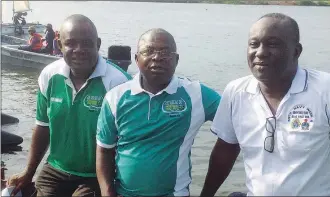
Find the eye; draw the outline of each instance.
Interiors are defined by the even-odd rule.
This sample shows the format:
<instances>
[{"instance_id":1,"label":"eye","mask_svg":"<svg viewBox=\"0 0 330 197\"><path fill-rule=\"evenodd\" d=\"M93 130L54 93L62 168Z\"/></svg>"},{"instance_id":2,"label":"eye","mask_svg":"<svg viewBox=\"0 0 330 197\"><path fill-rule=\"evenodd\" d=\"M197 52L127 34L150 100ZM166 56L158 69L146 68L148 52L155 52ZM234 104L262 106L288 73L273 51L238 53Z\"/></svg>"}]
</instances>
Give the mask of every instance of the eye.
<instances>
[{"instance_id":1,"label":"eye","mask_svg":"<svg viewBox=\"0 0 330 197\"><path fill-rule=\"evenodd\" d=\"M82 46L85 47L92 47L93 46L93 42L90 40L83 40L82 42Z\"/></svg>"},{"instance_id":2,"label":"eye","mask_svg":"<svg viewBox=\"0 0 330 197\"><path fill-rule=\"evenodd\" d=\"M270 42L268 45L273 48L279 47L280 45L280 43L276 42Z\"/></svg>"},{"instance_id":3,"label":"eye","mask_svg":"<svg viewBox=\"0 0 330 197\"><path fill-rule=\"evenodd\" d=\"M73 47L75 44L76 43L72 40L68 40L64 42L64 45L69 47Z\"/></svg>"},{"instance_id":4,"label":"eye","mask_svg":"<svg viewBox=\"0 0 330 197\"><path fill-rule=\"evenodd\" d=\"M147 49L142 49L140 52L141 55L148 56L152 54L153 54L154 50L150 48L145 48Z\"/></svg>"},{"instance_id":5,"label":"eye","mask_svg":"<svg viewBox=\"0 0 330 197\"><path fill-rule=\"evenodd\" d=\"M249 41L249 46L252 48L257 48L259 45L259 43L255 41L251 41L250 43Z\"/></svg>"},{"instance_id":6,"label":"eye","mask_svg":"<svg viewBox=\"0 0 330 197\"><path fill-rule=\"evenodd\" d=\"M170 50L168 49L164 49L160 51L160 53L162 56L166 56L170 55Z\"/></svg>"}]
</instances>

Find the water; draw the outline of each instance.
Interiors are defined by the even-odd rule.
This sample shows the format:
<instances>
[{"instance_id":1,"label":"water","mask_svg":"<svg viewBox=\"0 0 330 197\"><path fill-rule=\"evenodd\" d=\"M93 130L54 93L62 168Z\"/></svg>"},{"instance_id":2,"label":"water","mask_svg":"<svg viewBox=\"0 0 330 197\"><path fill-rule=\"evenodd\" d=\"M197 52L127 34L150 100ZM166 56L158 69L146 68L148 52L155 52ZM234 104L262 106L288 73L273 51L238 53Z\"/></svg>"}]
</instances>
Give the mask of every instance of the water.
<instances>
[{"instance_id":1,"label":"water","mask_svg":"<svg viewBox=\"0 0 330 197\"><path fill-rule=\"evenodd\" d=\"M256 6L234 5L144 3L114 2L43 2L35 1L30 3L33 10L28 16L28 21L38 21L42 23L52 23L55 29L59 28L61 21L70 14L81 13L91 18L95 23L102 41L101 52L105 56L108 46L115 44L131 45L133 55L136 50L136 44L140 34L151 28L158 27L164 28L173 34L177 42L180 61L176 73L193 79L197 79L221 93L227 83L231 80L250 74L247 67L246 56L247 35L250 25L262 15L271 12L281 12L289 15L296 19L300 27L301 33L301 42L304 48L300 61L301 66L330 72L329 64L330 60L330 7ZM21 122L16 126L10 128L16 133L24 137L23 150L14 154L2 154L2 160L6 162L8 168L7 175L19 172L23 169L27 161L28 152L35 115L35 100L36 96L38 71L27 69L17 68L13 69L8 65L2 65L2 110L19 118ZM201 190L207 170L209 156L216 139L214 135L209 131L210 123L206 123L201 129L195 141L192 152L192 171L193 181L191 187L192 195L198 195ZM240 155L229 177L217 193L223 195L233 191L244 191L245 172ZM3 12L3 21L8 23L12 14ZM137 69L136 65L132 65L129 69L129 73L135 73Z\"/></svg>"}]
</instances>

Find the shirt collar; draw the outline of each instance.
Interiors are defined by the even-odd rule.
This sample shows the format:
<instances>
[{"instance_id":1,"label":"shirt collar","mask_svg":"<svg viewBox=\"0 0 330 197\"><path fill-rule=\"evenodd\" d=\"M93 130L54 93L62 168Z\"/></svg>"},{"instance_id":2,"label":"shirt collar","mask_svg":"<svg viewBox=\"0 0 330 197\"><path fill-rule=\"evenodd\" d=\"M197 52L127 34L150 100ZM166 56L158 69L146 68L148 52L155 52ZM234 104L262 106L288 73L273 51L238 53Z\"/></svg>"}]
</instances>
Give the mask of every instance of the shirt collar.
<instances>
[{"instance_id":1,"label":"shirt collar","mask_svg":"<svg viewBox=\"0 0 330 197\"><path fill-rule=\"evenodd\" d=\"M302 70L299 66L293 80L290 88L289 91L292 94L297 94L302 92L306 90L307 88L308 77L308 73L307 70L303 69ZM259 88L258 81L255 77L252 77L252 78L249 82L246 88L246 91L252 94L256 94L259 92Z\"/></svg>"},{"instance_id":2,"label":"shirt collar","mask_svg":"<svg viewBox=\"0 0 330 197\"><path fill-rule=\"evenodd\" d=\"M107 67L107 63L105 59L99 54L98 57L98 61L95 69L88 79L96 78L97 77L104 76L106 75ZM60 74L66 77L67 78L69 78L70 74L70 68L66 63L62 57L62 60L64 64L59 70L59 74Z\"/></svg>"},{"instance_id":3,"label":"shirt collar","mask_svg":"<svg viewBox=\"0 0 330 197\"><path fill-rule=\"evenodd\" d=\"M141 87L141 74L139 73L135 75L131 82L132 83L131 90L131 95L135 95L140 93L145 92L149 94L153 94L145 90ZM173 94L177 92L177 89L179 85L179 81L177 77L173 76L171 80L171 81L168 86L156 94L156 95L160 95L161 93L165 91L166 92L169 94Z\"/></svg>"}]
</instances>

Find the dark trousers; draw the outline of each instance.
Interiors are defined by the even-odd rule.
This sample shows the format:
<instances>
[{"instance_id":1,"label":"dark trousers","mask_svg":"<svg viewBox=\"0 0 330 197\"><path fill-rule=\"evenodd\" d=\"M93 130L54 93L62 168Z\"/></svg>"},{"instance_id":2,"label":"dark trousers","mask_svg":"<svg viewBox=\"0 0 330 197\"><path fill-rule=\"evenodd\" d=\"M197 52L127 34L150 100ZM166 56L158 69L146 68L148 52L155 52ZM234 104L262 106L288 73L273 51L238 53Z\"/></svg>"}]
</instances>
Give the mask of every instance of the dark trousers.
<instances>
[{"instance_id":1,"label":"dark trousers","mask_svg":"<svg viewBox=\"0 0 330 197\"><path fill-rule=\"evenodd\" d=\"M100 196L100 188L96 177L82 177L63 172L56 169L50 166L47 162L43 167L39 175L36 180L35 187L37 191L37 196L45 196L49 197L62 196L60 197L79 196L89 197L94 196Z\"/></svg>"}]
</instances>

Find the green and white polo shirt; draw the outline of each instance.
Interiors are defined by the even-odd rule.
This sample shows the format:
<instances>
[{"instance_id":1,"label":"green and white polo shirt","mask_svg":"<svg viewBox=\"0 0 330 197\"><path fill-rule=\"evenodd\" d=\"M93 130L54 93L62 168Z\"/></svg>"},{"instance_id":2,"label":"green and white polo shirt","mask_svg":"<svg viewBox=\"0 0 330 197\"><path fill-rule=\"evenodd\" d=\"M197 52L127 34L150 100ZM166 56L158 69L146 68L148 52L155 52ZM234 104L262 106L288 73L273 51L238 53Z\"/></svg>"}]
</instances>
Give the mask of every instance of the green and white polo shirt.
<instances>
[{"instance_id":1,"label":"green and white polo shirt","mask_svg":"<svg viewBox=\"0 0 330 197\"><path fill-rule=\"evenodd\" d=\"M106 62L100 55L97 65L93 73L77 93L70 78L70 68L65 62L63 58L52 63L44 68L38 79L39 89L37 99L37 106L36 125L49 126L50 132L50 153L47 160L50 165L59 170L79 176L88 177L96 177L95 167L96 145L95 140L97 121L103 99L107 91L114 87L131 79L129 75L119 70L112 65Z\"/></svg>"},{"instance_id":2,"label":"green and white polo shirt","mask_svg":"<svg viewBox=\"0 0 330 197\"><path fill-rule=\"evenodd\" d=\"M185 78L173 77L168 87L155 95L142 89L140 83L140 74L137 74L132 80L116 87L108 92L103 102L97 126L97 144L102 147L107 148L112 148L116 147L117 151L116 162L116 187L118 194L126 196L159 196L164 195L189 196L189 185L191 182L191 162L190 158L192 145L197 132L204 122L213 119L221 98L218 93L196 81L192 82Z\"/></svg>"}]
</instances>

